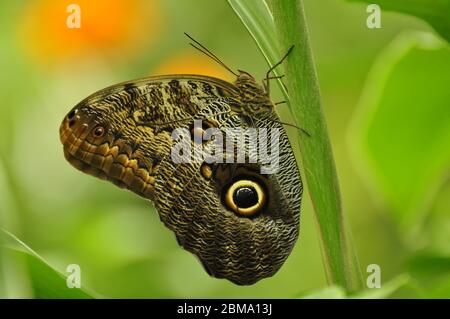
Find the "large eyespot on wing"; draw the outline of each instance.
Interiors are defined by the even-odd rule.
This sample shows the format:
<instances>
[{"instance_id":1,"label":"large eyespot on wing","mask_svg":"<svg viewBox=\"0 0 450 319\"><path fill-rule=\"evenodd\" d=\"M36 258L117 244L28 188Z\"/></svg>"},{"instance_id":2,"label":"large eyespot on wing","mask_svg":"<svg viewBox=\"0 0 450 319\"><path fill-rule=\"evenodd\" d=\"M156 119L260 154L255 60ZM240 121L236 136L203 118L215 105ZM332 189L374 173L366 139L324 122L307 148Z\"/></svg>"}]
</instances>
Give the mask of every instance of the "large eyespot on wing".
<instances>
[{"instance_id":1,"label":"large eyespot on wing","mask_svg":"<svg viewBox=\"0 0 450 319\"><path fill-rule=\"evenodd\" d=\"M241 179L233 182L224 192L224 202L226 207L241 216L254 216L262 210L266 201L266 191L262 185L256 181L248 179Z\"/></svg>"},{"instance_id":2,"label":"large eyespot on wing","mask_svg":"<svg viewBox=\"0 0 450 319\"><path fill-rule=\"evenodd\" d=\"M299 215L302 186L292 149L284 149L289 141L282 130L279 174L261 175L261 168L259 164L251 165L220 164L210 167L201 162L177 166L166 164L167 171L161 175L164 179L157 190L158 198L156 205L162 221L174 232L180 245L198 257L207 272L212 276L219 278L225 278L239 285L249 285L276 273L289 255L297 239L299 231ZM217 121L227 127L241 127L242 121L239 115L234 114L225 120ZM246 208L250 210L243 214L238 211ZM216 107L213 103L210 108Z\"/></svg>"},{"instance_id":3,"label":"large eyespot on wing","mask_svg":"<svg viewBox=\"0 0 450 319\"><path fill-rule=\"evenodd\" d=\"M197 256L210 276L225 278L239 285L248 285L275 274L289 255L298 237L299 225L298 212L293 209L286 195L281 194L277 179L273 176L260 176L259 172L238 167L235 172L236 177L217 180L217 168L213 169L215 175L209 180L205 178L200 164L198 174L193 176L190 183L178 194L170 216L177 221L171 225L176 225L174 230L180 245ZM253 210L251 214L246 210L244 215L238 211L245 208ZM231 165L223 164L226 170L231 170Z\"/></svg>"}]
</instances>

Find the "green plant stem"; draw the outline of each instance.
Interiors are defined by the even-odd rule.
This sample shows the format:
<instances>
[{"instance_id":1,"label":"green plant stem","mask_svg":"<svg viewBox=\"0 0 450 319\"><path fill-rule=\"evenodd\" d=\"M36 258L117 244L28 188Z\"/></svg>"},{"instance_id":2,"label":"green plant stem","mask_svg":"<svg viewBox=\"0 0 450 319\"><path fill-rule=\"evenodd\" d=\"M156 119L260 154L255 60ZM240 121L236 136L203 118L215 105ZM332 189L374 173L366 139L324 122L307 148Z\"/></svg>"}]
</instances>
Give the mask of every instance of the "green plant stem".
<instances>
[{"instance_id":1,"label":"green plant stem","mask_svg":"<svg viewBox=\"0 0 450 319\"><path fill-rule=\"evenodd\" d=\"M274 0L272 4L273 15L278 35L281 52L285 52L294 44L295 48L285 62L286 82L290 98L291 109L299 126L306 130L310 135L299 133L299 140L303 166L309 192L315 211L315 216L319 229L323 255L328 283L340 285L350 292L359 290L362 286L362 282L358 262L345 229L346 225L343 214L338 180L324 116L318 82L309 40L302 0Z\"/></svg>"}]
</instances>

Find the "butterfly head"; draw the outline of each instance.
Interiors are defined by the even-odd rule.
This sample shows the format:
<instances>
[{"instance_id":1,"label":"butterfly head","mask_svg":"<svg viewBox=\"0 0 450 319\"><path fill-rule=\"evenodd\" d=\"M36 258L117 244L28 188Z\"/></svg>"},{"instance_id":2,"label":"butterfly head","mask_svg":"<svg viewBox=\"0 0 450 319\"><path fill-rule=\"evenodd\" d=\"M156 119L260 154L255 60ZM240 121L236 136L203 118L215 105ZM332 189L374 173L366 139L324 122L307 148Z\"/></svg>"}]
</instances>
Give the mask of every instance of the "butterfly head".
<instances>
[{"instance_id":1,"label":"butterfly head","mask_svg":"<svg viewBox=\"0 0 450 319\"><path fill-rule=\"evenodd\" d=\"M243 111L248 115L253 115L257 113L262 112L272 111L273 105L264 87L259 83L256 80L252 75L245 71L239 70L239 74L234 84L239 89L240 93Z\"/></svg>"}]
</instances>

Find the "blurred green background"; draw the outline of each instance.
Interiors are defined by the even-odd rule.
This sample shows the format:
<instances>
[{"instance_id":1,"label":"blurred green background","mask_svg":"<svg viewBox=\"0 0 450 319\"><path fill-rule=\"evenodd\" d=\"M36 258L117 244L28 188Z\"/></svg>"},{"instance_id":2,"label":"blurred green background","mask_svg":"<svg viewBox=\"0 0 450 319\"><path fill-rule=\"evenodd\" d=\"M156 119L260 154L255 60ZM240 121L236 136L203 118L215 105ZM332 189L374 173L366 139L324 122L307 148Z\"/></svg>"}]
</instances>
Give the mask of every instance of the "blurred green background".
<instances>
[{"instance_id":1,"label":"blurred green background","mask_svg":"<svg viewBox=\"0 0 450 319\"><path fill-rule=\"evenodd\" d=\"M234 69L241 68L261 79L268 67L250 35L225 1L194 0L37 1L2 1L0 11L0 227L14 234L63 274L69 264L80 264L83 287L95 296L110 297L197 298L268 298L314 296L326 286L317 233L307 189L303 200L300 238L291 256L275 276L247 288L209 277L194 256L178 247L174 236L160 221L151 204L129 192L76 171L64 160L58 129L63 116L84 97L111 84L155 74L174 73L199 73L234 80L222 68L190 47L183 32L188 32L212 50ZM364 279L368 264L380 264L383 284L394 286L384 297L449 298L450 294L450 53L448 45L422 20L398 13L382 12L382 29L367 29L366 5L338 0L304 0L318 75L341 187L344 208L358 253ZM0 297L32 297L55 296L41 291L51 283L44 265L14 250L2 248L0 252ZM81 29L66 28L67 5L76 2L81 6ZM282 121L291 121L287 106L278 106ZM295 131L288 127L288 133L295 139Z\"/></svg>"}]
</instances>

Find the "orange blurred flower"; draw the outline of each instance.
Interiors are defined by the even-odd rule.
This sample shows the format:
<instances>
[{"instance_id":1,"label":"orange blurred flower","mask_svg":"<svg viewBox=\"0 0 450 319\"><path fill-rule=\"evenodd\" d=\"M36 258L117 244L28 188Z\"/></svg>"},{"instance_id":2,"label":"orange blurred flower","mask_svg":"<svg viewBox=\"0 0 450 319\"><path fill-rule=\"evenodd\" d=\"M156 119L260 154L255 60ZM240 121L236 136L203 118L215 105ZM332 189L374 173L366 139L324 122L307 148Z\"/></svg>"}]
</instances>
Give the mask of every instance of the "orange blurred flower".
<instances>
[{"instance_id":1,"label":"orange blurred flower","mask_svg":"<svg viewBox=\"0 0 450 319\"><path fill-rule=\"evenodd\" d=\"M156 34L159 16L157 1L149 1L135 0L34 0L28 5L22 18L19 31L20 41L26 51L44 62L50 62L56 59L77 57L94 53L108 54L109 53L116 54L128 51L136 46L140 39L147 44ZM79 5L80 11L80 28L68 28L67 21L74 11L67 11L69 4Z\"/></svg>"},{"instance_id":2,"label":"orange blurred flower","mask_svg":"<svg viewBox=\"0 0 450 319\"><path fill-rule=\"evenodd\" d=\"M235 77L224 68L210 58L197 52L183 52L170 58L157 67L157 69L151 73L156 75L171 74L197 74L215 77L230 81L234 81Z\"/></svg>"}]
</instances>

